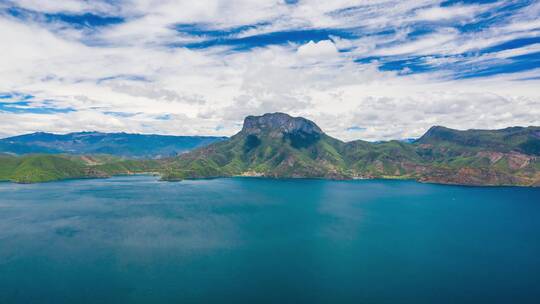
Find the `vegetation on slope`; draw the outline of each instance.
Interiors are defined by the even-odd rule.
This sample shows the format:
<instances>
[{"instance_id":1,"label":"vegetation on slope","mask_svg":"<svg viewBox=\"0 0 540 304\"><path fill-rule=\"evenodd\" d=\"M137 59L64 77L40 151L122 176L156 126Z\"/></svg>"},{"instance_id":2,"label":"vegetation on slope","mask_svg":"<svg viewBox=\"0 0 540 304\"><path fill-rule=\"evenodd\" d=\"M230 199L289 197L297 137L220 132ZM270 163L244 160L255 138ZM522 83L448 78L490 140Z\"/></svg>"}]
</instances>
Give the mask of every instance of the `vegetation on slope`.
<instances>
[{"instance_id":1,"label":"vegetation on slope","mask_svg":"<svg viewBox=\"0 0 540 304\"><path fill-rule=\"evenodd\" d=\"M455 130L439 126L434 126L427 131L426 134L416 141L417 144L432 145L437 145L439 149L457 150L457 152L486 150L507 153L513 151L531 155L540 155L540 127L512 127L499 130L467 130L465 131Z\"/></svg>"},{"instance_id":2,"label":"vegetation on slope","mask_svg":"<svg viewBox=\"0 0 540 304\"><path fill-rule=\"evenodd\" d=\"M62 179L73 178L78 178L85 177L89 175L84 166L77 162L61 156L34 155L20 158L11 156L5 156L0 159L0 179L23 183L27 183L44 182Z\"/></svg>"},{"instance_id":3,"label":"vegetation on slope","mask_svg":"<svg viewBox=\"0 0 540 304\"><path fill-rule=\"evenodd\" d=\"M483 130L460 131L439 127L431 128L424 136L414 143L394 141L375 143L356 141L346 143L326 135L311 121L301 118L290 117L282 112L255 117L251 116L246 119L242 131L227 140L201 148L166 162L167 171L163 174L163 179L176 180L187 178L199 178L242 175L276 177L297 177L342 179L361 178L409 178L429 182L456 184L487 185L537 185L540 181L538 152L537 148L540 137L540 127L521 128L517 127L491 131Z\"/></svg>"},{"instance_id":4,"label":"vegetation on slope","mask_svg":"<svg viewBox=\"0 0 540 304\"><path fill-rule=\"evenodd\" d=\"M97 177L148 172L160 173L163 180L179 180L191 178L206 178L232 176L260 176L276 178L323 178L340 179L373 178L415 179L420 181L449 184L488 185L511 185L540 186L540 158L539 151L540 127L516 127L499 130L477 130L459 131L441 127L434 127L418 140L412 143L396 141L374 143L362 141L343 142L327 135L314 123L306 119L281 113L246 117L242 131L227 140L217 142L176 157L157 160L135 160L106 155L79 156L67 155L33 155L17 157L0 153L0 179L26 183L70 178Z\"/></svg>"},{"instance_id":5,"label":"vegetation on slope","mask_svg":"<svg viewBox=\"0 0 540 304\"><path fill-rule=\"evenodd\" d=\"M11 176L13 172L17 166L19 162L17 158L13 156L6 154L0 154L0 181L7 181L11 180Z\"/></svg>"},{"instance_id":6,"label":"vegetation on slope","mask_svg":"<svg viewBox=\"0 0 540 304\"><path fill-rule=\"evenodd\" d=\"M128 174L147 172L154 172L159 170L157 162L152 160L143 161L129 160L124 160L114 157L102 155L94 156L80 156L39 154L23 156L18 157L4 154L0 156L0 181L10 181L20 183L36 183L67 179L82 178L95 178L108 177L113 175Z\"/></svg>"}]
</instances>

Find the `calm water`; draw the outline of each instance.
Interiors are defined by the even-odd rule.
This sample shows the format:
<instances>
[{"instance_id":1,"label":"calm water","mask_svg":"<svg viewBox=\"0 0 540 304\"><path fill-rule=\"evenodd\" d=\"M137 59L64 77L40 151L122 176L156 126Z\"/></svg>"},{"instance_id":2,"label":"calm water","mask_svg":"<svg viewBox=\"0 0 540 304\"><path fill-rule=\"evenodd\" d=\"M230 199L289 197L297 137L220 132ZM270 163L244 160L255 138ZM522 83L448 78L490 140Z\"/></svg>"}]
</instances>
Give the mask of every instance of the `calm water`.
<instances>
[{"instance_id":1,"label":"calm water","mask_svg":"<svg viewBox=\"0 0 540 304\"><path fill-rule=\"evenodd\" d=\"M234 179L204 180L165 184L148 175L97 180L81 180L31 185L0 184L0 303L390 303L540 303L540 189L512 188L477 188L431 185L400 181L349 181Z\"/></svg>"}]
</instances>

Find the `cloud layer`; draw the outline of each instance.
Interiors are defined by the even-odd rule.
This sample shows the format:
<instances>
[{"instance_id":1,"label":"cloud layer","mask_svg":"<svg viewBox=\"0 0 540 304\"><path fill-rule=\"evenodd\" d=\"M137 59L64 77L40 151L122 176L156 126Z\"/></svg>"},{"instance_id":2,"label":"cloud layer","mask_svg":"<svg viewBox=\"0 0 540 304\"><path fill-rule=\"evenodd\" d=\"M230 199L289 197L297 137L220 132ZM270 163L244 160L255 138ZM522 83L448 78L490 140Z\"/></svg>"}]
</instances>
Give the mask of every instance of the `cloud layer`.
<instances>
[{"instance_id":1,"label":"cloud layer","mask_svg":"<svg viewBox=\"0 0 540 304\"><path fill-rule=\"evenodd\" d=\"M0 122L0 137L36 131L65 132L87 130L175 134L230 135L239 130L245 115L279 111L311 118L330 134L346 140L361 138L371 140L417 137L433 124L458 128L502 128L510 125L540 125L540 3L536 1L399 1L381 0L359 1L266 1L261 0L155 1L146 0L98 1L0 0Z\"/></svg>"}]
</instances>

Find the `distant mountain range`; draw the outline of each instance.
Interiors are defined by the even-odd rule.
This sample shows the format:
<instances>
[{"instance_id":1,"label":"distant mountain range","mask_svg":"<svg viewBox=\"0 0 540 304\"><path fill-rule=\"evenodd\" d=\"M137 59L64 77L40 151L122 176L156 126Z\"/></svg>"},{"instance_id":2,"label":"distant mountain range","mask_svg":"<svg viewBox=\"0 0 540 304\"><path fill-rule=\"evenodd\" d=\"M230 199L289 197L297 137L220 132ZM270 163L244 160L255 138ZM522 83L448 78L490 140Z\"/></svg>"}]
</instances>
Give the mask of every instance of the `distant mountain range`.
<instances>
[{"instance_id":1,"label":"distant mountain range","mask_svg":"<svg viewBox=\"0 0 540 304\"><path fill-rule=\"evenodd\" d=\"M0 139L0 152L9 153L20 155L40 153L53 154L63 153L72 154L107 154L124 157L135 158L156 158L171 157L189 151L198 147L227 139L223 137L201 136L173 136L118 133L84 132L72 133L62 135L39 132L29 134Z\"/></svg>"},{"instance_id":2,"label":"distant mountain range","mask_svg":"<svg viewBox=\"0 0 540 304\"><path fill-rule=\"evenodd\" d=\"M312 121L299 117L292 117L283 113L272 113L259 116L247 116L241 131L228 139L212 138L213 142L205 145L199 141L199 148L176 156L158 159L128 160L106 155L33 155L18 157L10 155L0 155L0 179L18 182L38 182L69 178L98 177L145 172L153 172L160 175L162 179L171 181L194 178L204 178L238 176L251 176L280 178L370 179L374 178L407 179L444 184L540 186L540 127L514 127L498 130L474 130L460 131L438 126L430 128L425 135L414 141L365 142L361 140L344 142L327 135ZM69 152L126 155L158 157L168 153L154 151L179 151L174 149L166 150L144 146L154 142L149 139L137 141L137 145L126 143L127 139L137 135L120 134L117 140L105 139L98 135L83 136L90 133L75 133L74 139L66 140L28 140L27 143L57 143L62 149L49 144L45 147ZM91 150L71 149L75 146L92 146ZM42 145L26 144L27 149ZM82 134L84 144L79 144L78 139ZM129 152L129 146L141 150ZM26 135L31 138L40 135ZM161 144L165 148L171 145Z\"/></svg>"}]
</instances>

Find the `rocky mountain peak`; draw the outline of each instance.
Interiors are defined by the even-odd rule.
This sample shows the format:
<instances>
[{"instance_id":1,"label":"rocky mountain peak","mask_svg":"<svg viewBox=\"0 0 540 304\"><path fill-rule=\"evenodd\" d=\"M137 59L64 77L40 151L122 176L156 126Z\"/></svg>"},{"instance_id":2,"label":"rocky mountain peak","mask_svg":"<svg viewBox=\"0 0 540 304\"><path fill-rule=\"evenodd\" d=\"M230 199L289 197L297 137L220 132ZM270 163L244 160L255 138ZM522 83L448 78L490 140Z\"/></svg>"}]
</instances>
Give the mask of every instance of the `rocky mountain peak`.
<instances>
[{"instance_id":1,"label":"rocky mountain peak","mask_svg":"<svg viewBox=\"0 0 540 304\"><path fill-rule=\"evenodd\" d=\"M274 133L293 134L297 133L318 135L323 134L322 130L313 122L307 119L300 117L293 117L287 114L278 112L276 113L268 113L261 116L247 116L244 121L242 133L249 134L257 134L269 132Z\"/></svg>"}]
</instances>

